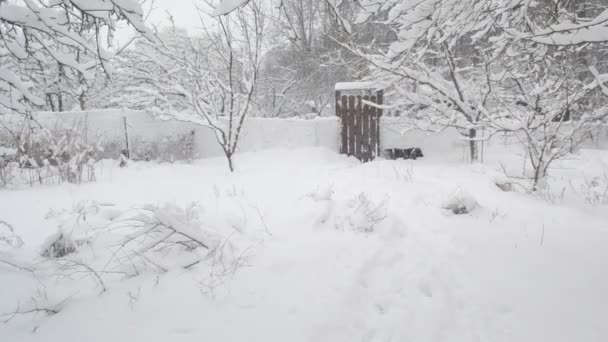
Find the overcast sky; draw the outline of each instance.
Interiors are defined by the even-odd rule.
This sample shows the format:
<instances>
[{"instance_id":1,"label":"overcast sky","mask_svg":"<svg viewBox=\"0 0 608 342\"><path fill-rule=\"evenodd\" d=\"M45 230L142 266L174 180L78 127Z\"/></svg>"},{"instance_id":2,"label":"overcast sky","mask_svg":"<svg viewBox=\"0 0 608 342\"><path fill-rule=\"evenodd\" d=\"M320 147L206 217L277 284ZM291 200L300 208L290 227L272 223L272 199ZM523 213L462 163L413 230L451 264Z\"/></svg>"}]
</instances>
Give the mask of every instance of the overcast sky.
<instances>
[{"instance_id":1,"label":"overcast sky","mask_svg":"<svg viewBox=\"0 0 608 342\"><path fill-rule=\"evenodd\" d=\"M153 12L150 18L151 23L156 24L163 22L167 24L167 10L173 15L177 26L183 27L189 29L198 27L200 22L198 14L196 9L195 0L156 0L155 5L156 8Z\"/></svg>"},{"instance_id":2,"label":"overcast sky","mask_svg":"<svg viewBox=\"0 0 608 342\"><path fill-rule=\"evenodd\" d=\"M163 26L169 26L167 11L169 11L174 18L176 25L186 29L191 33L200 27L200 21L196 7L195 2L201 2L201 0L156 0L154 6L155 7L148 20L150 26L158 25ZM128 40L134 35L132 29L122 28L118 32L117 37L119 45ZM148 8L144 8L144 12L148 10Z\"/></svg>"}]
</instances>

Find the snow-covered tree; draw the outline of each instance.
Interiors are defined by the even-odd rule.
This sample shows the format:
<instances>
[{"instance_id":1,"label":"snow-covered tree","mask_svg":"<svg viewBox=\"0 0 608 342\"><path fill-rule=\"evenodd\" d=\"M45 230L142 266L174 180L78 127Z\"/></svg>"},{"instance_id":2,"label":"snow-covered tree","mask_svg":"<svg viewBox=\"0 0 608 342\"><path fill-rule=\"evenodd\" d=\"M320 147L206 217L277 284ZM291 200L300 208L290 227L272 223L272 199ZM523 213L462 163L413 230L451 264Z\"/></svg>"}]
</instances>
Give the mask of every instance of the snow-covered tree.
<instances>
[{"instance_id":1,"label":"snow-covered tree","mask_svg":"<svg viewBox=\"0 0 608 342\"><path fill-rule=\"evenodd\" d=\"M508 31L511 36L545 45L568 46L592 43L600 43L608 41L608 2L604 0L589 0L567 1L543 0L536 1L517 0L507 2L496 7L500 12L508 14L508 18L511 22L508 27L504 21L499 24Z\"/></svg>"},{"instance_id":2,"label":"snow-covered tree","mask_svg":"<svg viewBox=\"0 0 608 342\"><path fill-rule=\"evenodd\" d=\"M14 112L19 113L27 113L36 108L45 106L46 100L39 94L49 94L47 90L38 89L25 65L49 64L49 60L55 61L50 67L60 68L65 72L72 71L84 78L88 78L100 68L105 74L110 74L111 70L109 63L110 55L105 49L113 43L113 34L119 21L125 21L149 39L154 39L152 32L144 25L142 8L136 0L68 0L58 1L26 0L14 1L0 0L0 57L11 60L11 63L4 63L0 69L0 113ZM91 57L86 59L80 57L85 54Z\"/></svg>"},{"instance_id":3,"label":"snow-covered tree","mask_svg":"<svg viewBox=\"0 0 608 342\"><path fill-rule=\"evenodd\" d=\"M233 156L236 152L242 128L246 118L252 110L254 95L258 80L258 75L262 58L262 40L267 23L261 2L252 0L234 9L230 13L218 15L210 19L215 25L206 25L203 30L204 35L192 36L175 28L164 31L159 35L161 42L140 41L134 49L120 58L123 64L120 68L128 73L127 80L128 84L122 102L133 108L149 108L162 118L170 118L194 123L209 127L215 131L217 140L227 159L230 170L234 170Z\"/></svg>"},{"instance_id":4,"label":"snow-covered tree","mask_svg":"<svg viewBox=\"0 0 608 342\"><path fill-rule=\"evenodd\" d=\"M334 85L338 82L357 80L367 75L367 62L344 47L342 43L349 39L364 44L381 41L385 33L373 32L373 22L355 26L348 32L340 24L341 17L337 16L334 8L328 1L304 0L276 0L272 2L274 8L272 25L267 32L270 50L267 54L260 75L260 87L258 88L256 104L260 113L265 116L289 116L312 113L319 115L332 114L331 109ZM356 1L342 1L341 8L344 12L353 13L357 7Z\"/></svg>"},{"instance_id":5,"label":"snow-covered tree","mask_svg":"<svg viewBox=\"0 0 608 342\"><path fill-rule=\"evenodd\" d=\"M597 23L597 18L606 8L597 5L602 1L592 1L558 3L542 2L535 6L525 3L510 9L510 22L502 21L497 35L493 37L493 44L507 46L503 54L497 55L500 76L490 82L494 91L490 95L493 105L489 116L491 129L508 131L519 137L526 149L527 154L534 171L533 178L534 190L542 186L551 163L574 151L592 133L608 122L606 79L601 73L608 73L608 61L603 57L608 50L608 28ZM575 23L579 26L575 31L569 29ZM579 27L584 24L590 25L588 29ZM521 23L516 18L523 18ZM604 36L599 35L603 30Z\"/></svg>"},{"instance_id":6,"label":"snow-covered tree","mask_svg":"<svg viewBox=\"0 0 608 342\"><path fill-rule=\"evenodd\" d=\"M470 141L470 160L478 160L477 140L487 138L477 136L480 129L495 131L504 130L506 126L496 127L495 122L506 117L511 117L510 131L521 133L529 120L538 122L528 128L529 136L542 136L537 114L543 112L543 122L550 126L559 114L577 107L584 111L578 117L593 117L589 122L601 122L600 104L589 103L589 97L598 92L591 88L605 89L606 76L600 71L591 79L593 67L605 70L596 56L599 51L606 51L601 42L608 38L602 18L606 16L605 7L600 6L601 0L583 1L586 5L548 1L514 1L504 2L489 0L472 1L464 0L379 1L361 1L362 9L357 22L380 20L386 28L395 32L397 40L386 49L379 51L358 46L354 49L374 65L376 77L391 85L400 100L391 103L401 108L419 128L434 130L454 126ZM526 103L526 116L505 114L518 104ZM531 94L554 107L536 111ZM588 129L594 125L580 124L576 135ZM546 168L544 162L535 162L542 169Z\"/></svg>"},{"instance_id":7,"label":"snow-covered tree","mask_svg":"<svg viewBox=\"0 0 608 342\"><path fill-rule=\"evenodd\" d=\"M361 1L362 9L356 22L365 22L373 19L381 22L387 29L395 32L397 38L390 46L380 51L359 46L356 51L373 64L376 70L375 75L396 90L395 95L401 99L392 105L399 106L410 115L414 117L416 123L424 129L436 130L455 126L470 142L470 160L477 160L479 156L477 145L477 131L485 126L484 116L488 90L486 79L490 74L493 62L487 50L488 45L485 39L493 21L492 1L442 0L392 1L382 3L371 1Z\"/></svg>"}]
</instances>

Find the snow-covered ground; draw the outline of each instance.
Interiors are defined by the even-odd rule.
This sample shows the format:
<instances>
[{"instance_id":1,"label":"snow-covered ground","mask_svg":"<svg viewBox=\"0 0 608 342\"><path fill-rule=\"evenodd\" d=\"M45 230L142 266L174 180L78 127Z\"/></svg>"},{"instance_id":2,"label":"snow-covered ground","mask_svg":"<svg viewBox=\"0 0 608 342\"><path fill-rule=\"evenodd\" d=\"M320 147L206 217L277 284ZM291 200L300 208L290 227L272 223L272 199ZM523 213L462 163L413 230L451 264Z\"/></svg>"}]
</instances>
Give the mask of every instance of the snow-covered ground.
<instances>
[{"instance_id":1,"label":"snow-covered ground","mask_svg":"<svg viewBox=\"0 0 608 342\"><path fill-rule=\"evenodd\" d=\"M26 264L39 262L42 244L57 231L58 217L73 209L75 204L95 201L105 208L128 208L146 204L192 208L195 201L203 223L224 232L234 246L232 251L239 261L229 272L212 272L213 263L202 263L188 269L174 267L166 273L147 272L128 278L102 274L105 292L90 271L54 277L49 263L37 264L37 276L0 263L0 314L46 307L59 308L57 315L39 313L0 316L0 341L88 341L448 341L608 341L608 205L590 201L606 184L607 151L585 150L558 164L544 196L502 191L494 183L502 178L496 163L503 160L511 170L519 168L520 158L508 151L489 155L487 166L440 161L442 156L428 156L416 161L380 161L364 164L323 149L265 151L238 155L236 174L230 175L223 159L206 159L187 164L136 163L124 169L106 163L96 183L28 188L0 192L0 219L11 224L24 241L24 247L0 249L0 256ZM473 211L459 216L444 208L458 199ZM91 250L87 260L101 258L105 252L92 247L82 247ZM112 219L111 209L106 209L105 218Z\"/></svg>"}]
</instances>

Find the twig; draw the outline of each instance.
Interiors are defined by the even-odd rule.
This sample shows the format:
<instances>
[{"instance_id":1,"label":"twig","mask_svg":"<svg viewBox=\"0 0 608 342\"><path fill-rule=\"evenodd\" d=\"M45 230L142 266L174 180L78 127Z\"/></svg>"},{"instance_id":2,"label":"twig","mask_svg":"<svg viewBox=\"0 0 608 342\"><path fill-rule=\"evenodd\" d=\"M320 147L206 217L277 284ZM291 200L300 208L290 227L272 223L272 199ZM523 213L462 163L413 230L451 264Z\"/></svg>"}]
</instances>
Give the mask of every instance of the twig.
<instances>
[{"instance_id":1,"label":"twig","mask_svg":"<svg viewBox=\"0 0 608 342\"><path fill-rule=\"evenodd\" d=\"M544 242L545 229L545 225L543 223L542 229L542 233L540 242L540 246L543 246Z\"/></svg>"},{"instance_id":2,"label":"twig","mask_svg":"<svg viewBox=\"0 0 608 342\"><path fill-rule=\"evenodd\" d=\"M23 266L21 266L12 262L2 259L0 259L0 262L11 266L21 270L26 271L32 273L36 272L35 271L34 269Z\"/></svg>"},{"instance_id":3,"label":"twig","mask_svg":"<svg viewBox=\"0 0 608 342\"><path fill-rule=\"evenodd\" d=\"M18 303L17 308L14 312L11 313L1 314L0 313L0 317L5 316L11 316L4 320L3 323L7 323L11 321L12 319L18 315L23 315L32 313L43 312L47 314L48 315L53 315L59 313L59 309L44 308L40 308L36 307L32 309L28 310L20 311L20 303Z\"/></svg>"},{"instance_id":4,"label":"twig","mask_svg":"<svg viewBox=\"0 0 608 342\"><path fill-rule=\"evenodd\" d=\"M259 217L264 227L266 233L270 236L272 236L272 233L270 233L269 229L265 221L265 219L264 217L257 206L254 206Z\"/></svg>"},{"instance_id":5,"label":"twig","mask_svg":"<svg viewBox=\"0 0 608 342\"><path fill-rule=\"evenodd\" d=\"M68 263L72 265L65 265L67 264L60 265L65 268L76 266L79 266L89 271L89 274L93 274L94 277L102 288L102 292L105 292L107 289L100 273L93 269L89 266L84 263L71 259L54 259L57 261L63 261ZM108 273L110 272L106 272L104 273ZM76 273L78 272L73 272Z\"/></svg>"},{"instance_id":6,"label":"twig","mask_svg":"<svg viewBox=\"0 0 608 342\"><path fill-rule=\"evenodd\" d=\"M200 263L201 261L202 260L198 260L194 262L183 267L184 269L188 269Z\"/></svg>"}]
</instances>

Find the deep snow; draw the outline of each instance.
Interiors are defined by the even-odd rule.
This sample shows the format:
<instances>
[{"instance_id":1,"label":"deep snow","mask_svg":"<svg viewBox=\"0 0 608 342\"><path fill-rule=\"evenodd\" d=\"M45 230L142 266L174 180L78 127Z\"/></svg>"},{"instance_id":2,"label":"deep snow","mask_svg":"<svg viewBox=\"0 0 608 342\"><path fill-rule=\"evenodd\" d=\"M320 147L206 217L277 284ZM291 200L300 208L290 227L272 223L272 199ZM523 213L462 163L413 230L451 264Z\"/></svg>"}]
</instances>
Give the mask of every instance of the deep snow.
<instances>
[{"instance_id":1,"label":"deep snow","mask_svg":"<svg viewBox=\"0 0 608 342\"><path fill-rule=\"evenodd\" d=\"M27 188L0 192L0 219L11 223L26 243L23 248L0 251L24 262L35 259L46 239L56 231L56 221L44 218L50 210L69 209L82 200L94 200L123 208L136 205L172 203L182 207L196 201L204 212L244 233L238 247L247 254L235 273L211 280L205 265L189 270L175 269L163 275L146 274L126 279L108 278L104 294L90 277L74 280L50 277L46 272L37 278L0 264L0 313L15 311L16 305L29 306L33 296L41 306L55 304L68 298L58 315L32 314L18 316L0 326L0 341L17 341L343 341L605 341L608 337L608 273L608 215L605 205L588 205L579 191L588 179L601 176L608 164L608 152L586 150L555 166L549 190L543 196L501 191L494 182L503 178L496 168L497 160L506 161L511 169L519 168L518 156L506 152L489 158L487 166L440 162L441 156L429 156L417 161L380 161L364 164L323 149L265 151L238 155L236 175L227 174L224 159L206 159L187 164L136 163L125 169L105 163L98 183ZM478 204L469 214L455 215L442 207L456 194Z\"/></svg>"}]
</instances>

